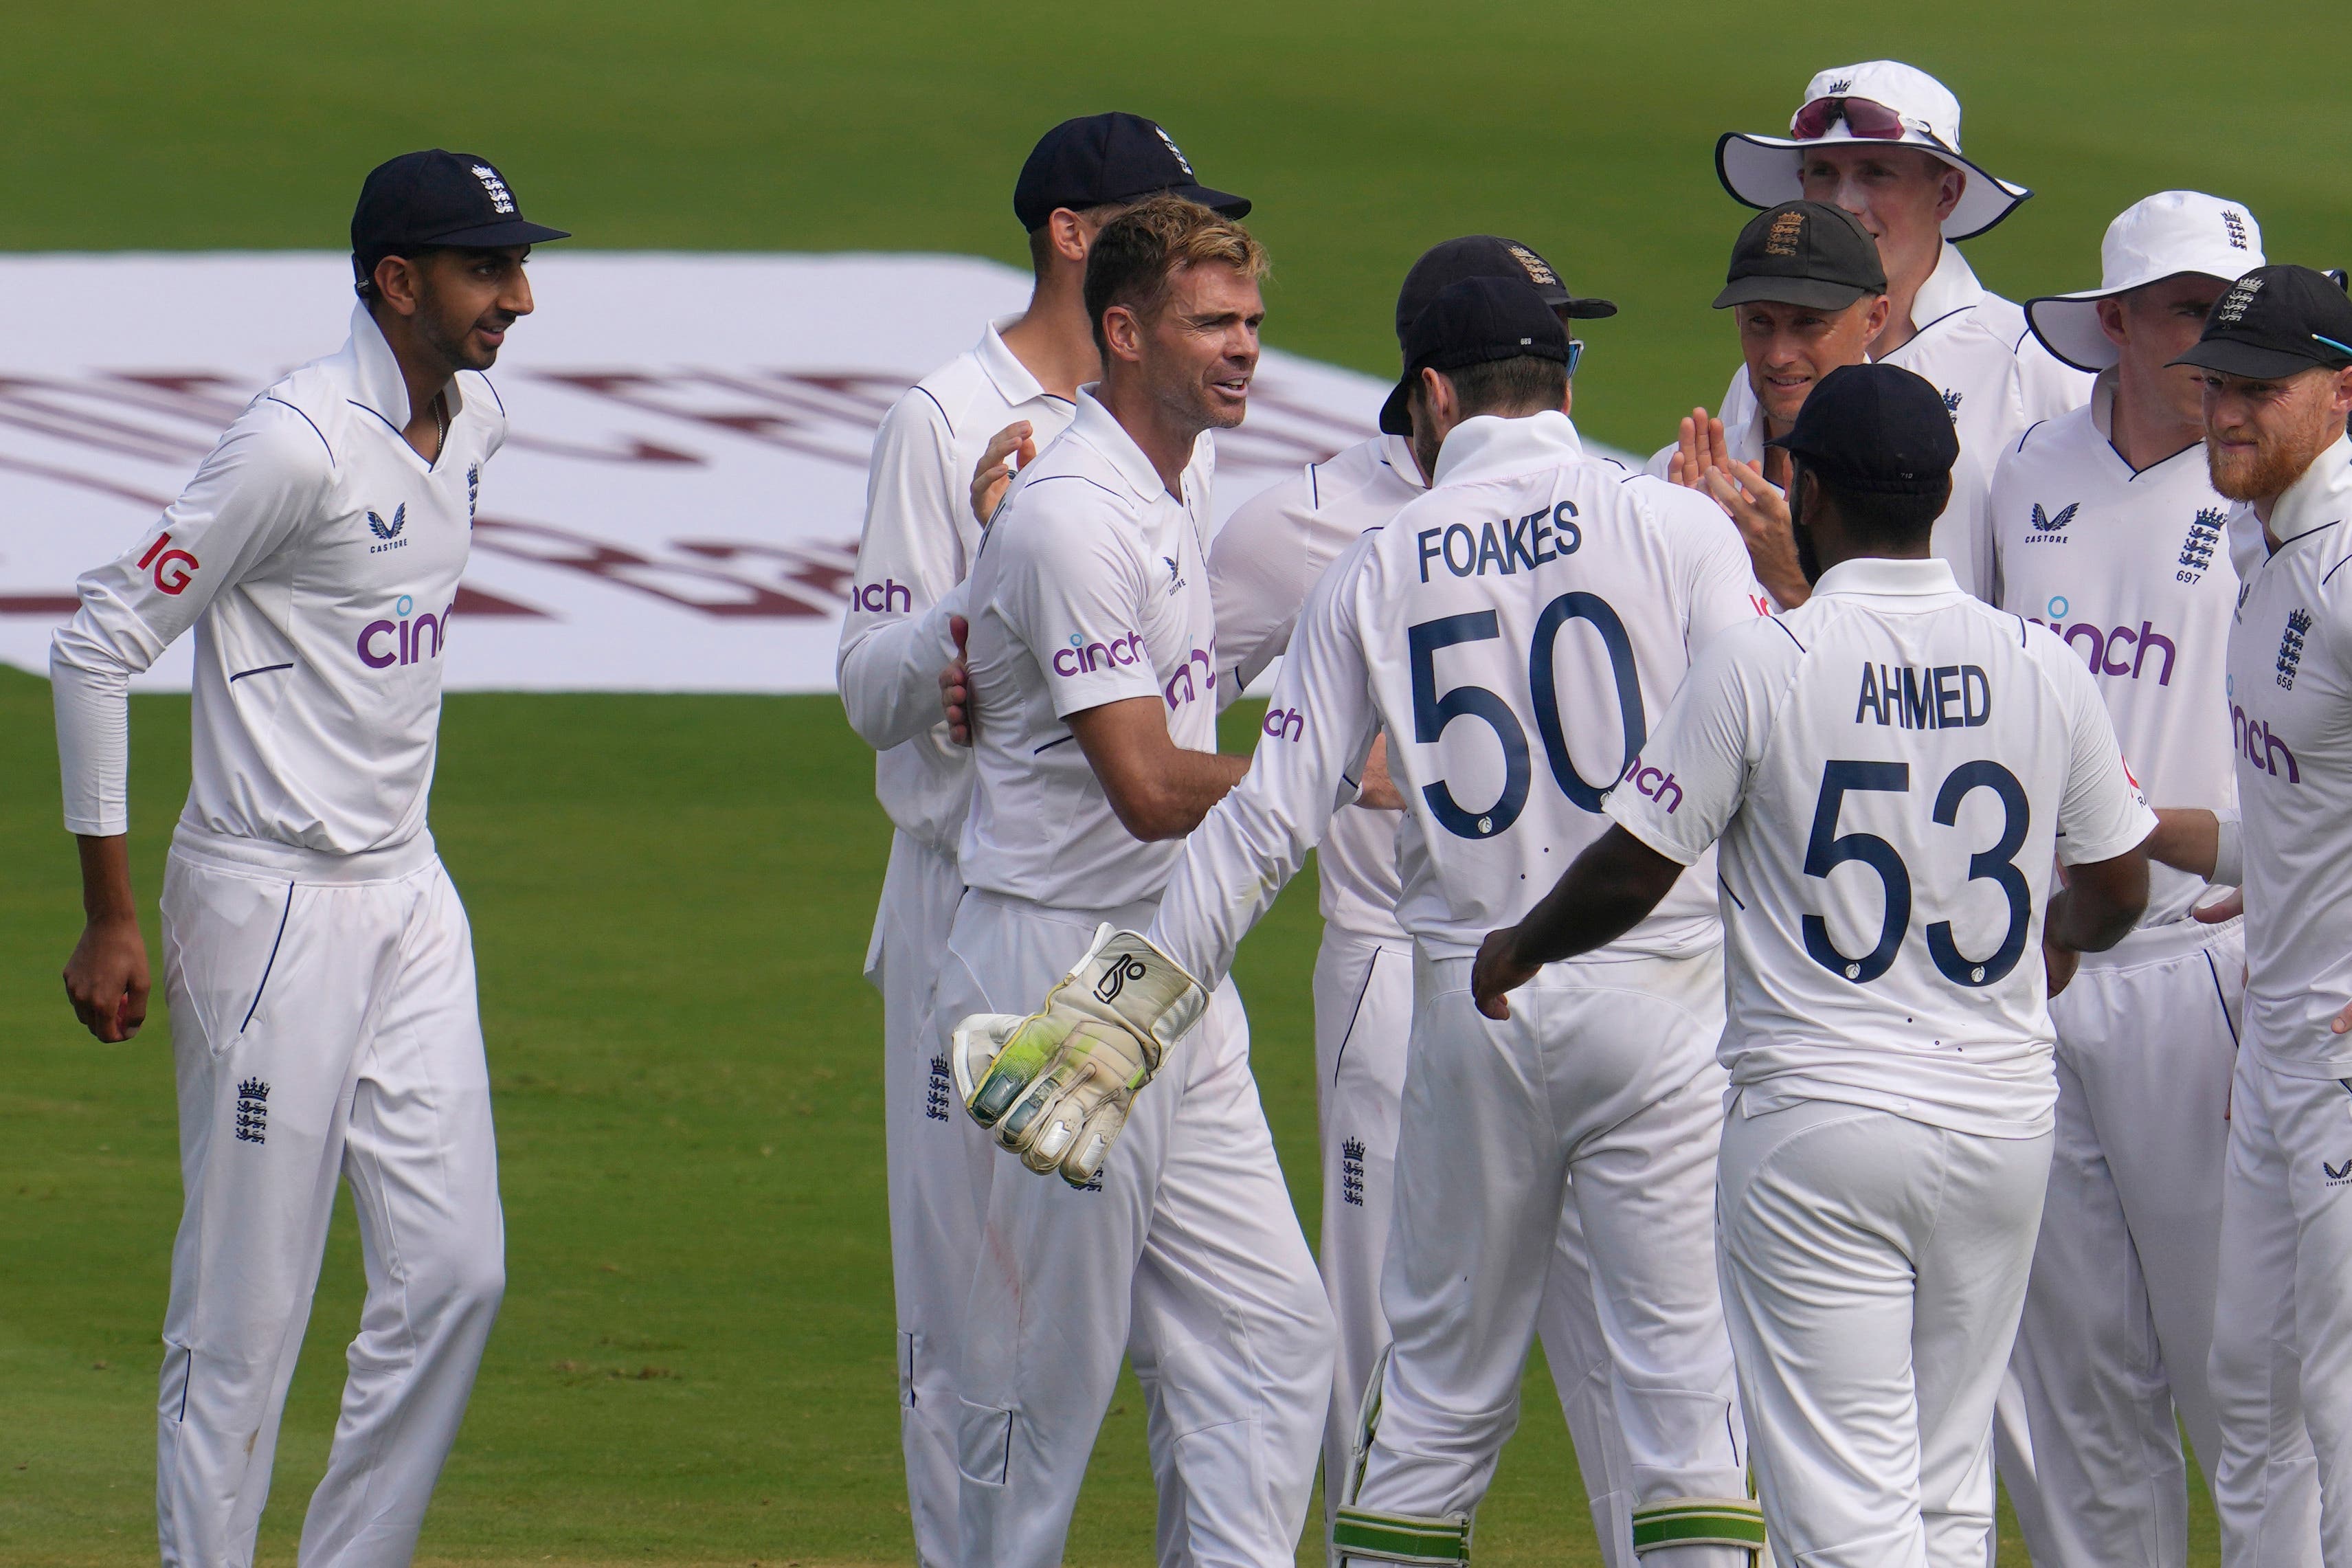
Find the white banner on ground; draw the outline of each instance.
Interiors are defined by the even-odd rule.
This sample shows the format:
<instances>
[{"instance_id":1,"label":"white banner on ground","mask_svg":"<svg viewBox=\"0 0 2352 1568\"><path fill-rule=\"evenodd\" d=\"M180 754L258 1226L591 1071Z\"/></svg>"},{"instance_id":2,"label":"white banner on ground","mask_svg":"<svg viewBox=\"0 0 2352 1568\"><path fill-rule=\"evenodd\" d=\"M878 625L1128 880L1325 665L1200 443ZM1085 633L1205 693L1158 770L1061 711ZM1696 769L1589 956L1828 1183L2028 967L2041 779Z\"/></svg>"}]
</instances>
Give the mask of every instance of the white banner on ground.
<instances>
[{"instance_id":1,"label":"white banner on ground","mask_svg":"<svg viewBox=\"0 0 2352 1568\"><path fill-rule=\"evenodd\" d=\"M451 689L826 692L863 511L865 471L876 423L908 384L974 342L982 321L1023 308L1027 276L986 259L932 256L603 253L552 247L531 262L538 313L517 326L492 377L510 415L510 440L487 472L446 679ZM348 258L333 253L0 257L0 661L45 674L49 630L72 611L75 577L142 535L248 397L286 370L339 347L352 300ZM1243 427L1219 436L1219 518L1260 489L1369 435L1386 385L1370 376L1268 351ZM184 690L190 663L182 645L140 684Z\"/></svg>"}]
</instances>

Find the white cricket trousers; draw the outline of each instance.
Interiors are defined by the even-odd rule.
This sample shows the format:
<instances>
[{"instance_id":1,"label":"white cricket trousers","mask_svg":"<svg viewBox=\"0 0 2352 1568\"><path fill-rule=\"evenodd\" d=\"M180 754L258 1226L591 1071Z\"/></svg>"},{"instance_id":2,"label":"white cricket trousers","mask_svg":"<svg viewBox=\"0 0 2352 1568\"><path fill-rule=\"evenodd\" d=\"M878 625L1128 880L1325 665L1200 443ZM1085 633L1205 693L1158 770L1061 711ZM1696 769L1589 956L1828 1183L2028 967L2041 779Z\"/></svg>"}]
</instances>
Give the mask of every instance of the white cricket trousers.
<instances>
[{"instance_id":1,"label":"white cricket trousers","mask_svg":"<svg viewBox=\"0 0 2352 1568\"><path fill-rule=\"evenodd\" d=\"M2242 924L2210 926L2186 921L2136 933L2109 952L2085 954L2074 981L2052 1002L2059 1095L2050 1181L2012 1366L2024 1391L2048 1535L2034 1545L2039 1568L2105 1568L2114 1563L2183 1568L2188 1557L2188 1478L2179 1436L2182 1426L2209 1471L2221 1455L2219 1423L2206 1377L2220 1267L2222 1181L2243 973Z\"/></svg>"},{"instance_id":2,"label":"white cricket trousers","mask_svg":"<svg viewBox=\"0 0 2352 1568\"><path fill-rule=\"evenodd\" d=\"M1712 1056L1723 1019L1720 951L1694 957L1552 963L1510 997L1512 1018L1497 1023L1477 1014L1469 991L1471 960L1418 957L1416 1021L1400 1111L1395 1207L1381 1297L1395 1340L1355 1508L1427 1520L1475 1512L1517 1419L1521 1373L1554 1282L1563 1213L1572 1204L1590 1258L1591 1296L1609 1357L1612 1423L1623 1455L1626 1509L1685 1499L1746 1496L1744 1442L1714 1269L1711 1204L1724 1079ZM1745 1568L1747 1553L1730 1546L1668 1546L1644 1554L1655 1568Z\"/></svg>"},{"instance_id":3,"label":"white cricket trousers","mask_svg":"<svg viewBox=\"0 0 2352 1568\"><path fill-rule=\"evenodd\" d=\"M467 919L427 837L396 848L339 858L179 827L169 859L162 899L165 990L172 1016L185 1205L173 1248L159 1406L158 1515L165 1568L247 1568L269 1486L278 1423L308 1321L338 1181L349 1183L358 1221L367 1292L325 1475L312 1497L299 1544L303 1568L400 1568L410 1561L438 1473L456 1437L503 1289L503 1237L488 1080Z\"/></svg>"},{"instance_id":4,"label":"white cricket trousers","mask_svg":"<svg viewBox=\"0 0 2352 1568\"><path fill-rule=\"evenodd\" d=\"M2004 1139L1966 1134L1863 1106L1812 1100L1750 1117L1736 1099L1723 1129L1717 1210L1723 1293L1768 1529L1780 1562L1811 1568L1976 1568L1986 1562L1994 1509L1990 1424L2030 1272L2053 1139Z\"/></svg>"},{"instance_id":5,"label":"white cricket trousers","mask_svg":"<svg viewBox=\"0 0 2352 1568\"><path fill-rule=\"evenodd\" d=\"M946 1055L946 1035L934 1019L933 999L962 886L955 858L901 831L895 833L866 971L883 1000L886 1145L902 1446L917 1561L921 1568L952 1568L959 1563L957 1438L961 1405L955 1373L961 1316L970 1288L991 1179L1001 1158L958 1100Z\"/></svg>"},{"instance_id":6,"label":"white cricket trousers","mask_svg":"<svg viewBox=\"0 0 2352 1568\"><path fill-rule=\"evenodd\" d=\"M2263 1055L2259 1033L2247 1033L2233 1079L2222 1204L2220 1279L2210 1373L2221 1430L2221 1453L2211 1480L2223 1528L2223 1568L2263 1568L2314 1561L2336 1568L2352 1565L2352 1081L2290 1075Z\"/></svg>"},{"instance_id":7,"label":"white cricket trousers","mask_svg":"<svg viewBox=\"0 0 2352 1568\"><path fill-rule=\"evenodd\" d=\"M1393 1209L1396 1139L1413 1012L1412 942L1364 933L1326 922L1314 975L1318 1111L1323 1173L1322 1222L1318 1265L1338 1325L1338 1352L1324 1445L1326 1525L1343 1501L1366 1384L1391 1337L1378 1296ZM1630 1495L1625 1489L1623 1447L1618 1433L1608 1344L1600 1326L1579 1212L1572 1203L1563 1205L1551 1268L1538 1311L1538 1328L1577 1455L1604 1568L1633 1568Z\"/></svg>"},{"instance_id":8,"label":"white cricket trousers","mask_svg":"<svg viewBox=\"0 0 2352 1568\"><path fill-rule=\"evenodd\" d=\"M1151 1405L1151 1461L1161 1498L1160 1559L1213 1568L1290 1568L1309 1501L1332 1365L1332 1316L1283 1181L1249 1066L1247 1022L1230 980L1219 985L1201 1023L1167 1053L1157 1077L1140 1091L1095 1191L1030 1173L1000 1151L964 1322L960 1446L962 1561L977 1568L1051 1568L1061 1562L1069 1519L1125 1352ZM1101 921L1144 930L1152 906L1069 912L974 890L958 910L937 1002L942 1030L971 1012L1028 1014L1084 952Z\"/></svg>"}]
</instances>

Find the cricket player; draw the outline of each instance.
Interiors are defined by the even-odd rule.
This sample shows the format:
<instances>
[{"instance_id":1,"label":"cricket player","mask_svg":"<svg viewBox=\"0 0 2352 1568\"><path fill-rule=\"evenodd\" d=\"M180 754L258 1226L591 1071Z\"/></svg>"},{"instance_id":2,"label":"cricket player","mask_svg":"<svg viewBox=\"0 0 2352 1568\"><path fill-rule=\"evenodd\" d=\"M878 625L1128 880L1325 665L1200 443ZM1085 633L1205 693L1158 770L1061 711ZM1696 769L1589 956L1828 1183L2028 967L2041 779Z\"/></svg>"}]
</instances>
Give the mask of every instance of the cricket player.
<instances>
[{"instance_id":1,"label":"cricket player","mask_svg":"<svg viewBox=\"0 0 2352 1568\"><path fill-rule=\"evenodd\" d=\"M1937 384L1978 476L1989 475L1999 455L2032 423L2066 412L2088 398L2089 377L2053 358L2031 336L2019 306L1984 290L1955 243L1990 230L2032 193L1991 176L1960 153L1960 105L1941 83L1906 64L1875 61L1822 71L1811 81L1786 138L1727 132L1717 144L1717 175L1732 196L1758 209L1800 197L1844 208L1876 239L1886 279L1888 319L1866 347L1872 359L1908 368ZM1746 374L1736 373L1717 416L1728 432L1751 423L1758 400ZM1967 557L1947 555L1965 590L1983 596L1991 591L1981 550ZM1966 500L1970 479L1964 470L1956 481Z\"/></svg>"},{"instance_id":2,"label":"cricket player","mask_svg":"<svg viewBox=\"0 0 2352 1568\"><path fill-rule=\"evenodd\" d=\"M2158 865L2140 926L2112 949L2092 955L2051 1005L2058 1093L2050 1183L2013 1363L2027 1409L2048 1538L2034 1542L2037 1563L2079 1568L2122 1563L2182 1568L2188 1547L2182 1424L2209 1468L2221 1447L2207 1373L2220 1254L2222 1175L2244 964L2242 922L2200 923L2190 910L2213 895L2205 879ZM2055 632L2094 677L2141 789L2162 805L2236 816L2223 664L2238 584L2221 540L2229 504L2208 479L2200 413L2201 372L2172 363L2195 343L2209 310L2239 273L2263 263L2260 229L2243 205L2176 190L2135 204L2107 228L2099 288L2028 303L2032 330L2055 356L2098 375L2090 405L2031 427L2002 458L1991 495L1998 604ZM2285 1494L2216 1489L2215 1506L2278 1544L2280 1563L2316 1562L2315 1528L2264 1516Z\"/></svg>"},{"instance_id":3,"label":"cricket player","mask_svg":"<svg viewBox=\"0 0 2352 1568\"><path fill-rule=\"evenodd\" d=\"M507 437L507 417L486 372L532 298L523 265L530 246L567 236L523 218L510 185L487 159L436 150L394 158L368 174L351 225L358 294L346 345L268 387L229 427L177 500L120 558L80 579L80 609L54 639L51 661L68 830L79 836L88 923L64 973L76 1013L101 1041L127 1040L143 1022L150 983L127 861L128 681L194 628L193 784L173 836L162 897L165 991L173 1022L185 1206L173 1249L159 1412L157 1506L165 1568L249 1564L285 1400L310 1310L339 1176L352 1191L368 1289L334 1439L300 1539L305 1568L391 1568L409 1563L435 1482L454 1441L503 1289L503 1243L489 1099L467 920L426 827L445 657L483 467Z\"/></svg>"},{"instance_id":4,"label":"cricket player","mask_svg":"<svg viewBox=\"0 0 2352 1568\"><path fill-rule=\"evenodd\" d=\"M958 857L968 888L939 963L938 1012L968 1104L1059 1181L1003 1166L991 1187L963 1326L960 1454L963 1560L999 1568L1055 1565L1123 1352L1160 1402L1161 1559L1213 1565L1289 1563L1305 1517L1331 1367L1332 1318L1283 1183L1248 1063L1247 1021L1230 984L1200 998L1206 1020L1168 1060L1127 1128L1065 1129L1040 1149L1035 1107L1008 1110L986 1075L1010 1007L1027 1007L1087 952L1098 925L1147 923L1185 836L1248 765L1213 752L1218 664L1204 549L1211 516L1207 433L1242 421L1257 356L1264 250L1241 226L1192 202L1167 195L1140 204L1100 230L1088 258L1085 297L1105 366L1060 437L1021 470L978 551L971 579L970 688L976 784Z\"/></svg>"},{"instance_id":5,"label":"cricket player","mask_svg":"<svg viewBox=\"0 0 2352 1568\"><path fill-rule=\"evenodd\" d=\"M969 503L975 470L1001 472L1004 458L1050 442L1070 420L1078 386L1100 376L1100 361L1083 297L1087 253L1103 224L1150 195L1173 190L1236 217L1250 210L1246 199L1202 188L1176 144L1159 125L1132 114L1105 113L1061 122L1037 142L1014 185L1014 214L1028 233L1035 284L1025 313L988 324L977 344L913 386L882 421L870 462L867 509L837 660L837 681L852 727L877 750L877 794L894 826L891 853L865 972L883 994L887 1136L902 1440L918 1563L945 1568L961 1561L956 1549L958 1391L954 1369L960 1322L994 1162L978 1128L955 1111L949 1067L929 1005L940 956L963 887L955 855L972 793L971 751L950 742L940 719L936 674L955 650L950 628L981 530Z\"/></svg>"},{"instance_id":6,"label":"cricket player","mask_svg":"<svg viewBox=\"0 0 2352 1568\"><path fill-rule=\"evenodd\" d=\"M1801 604L1811 592L1796 560L1785 497L1789 463L1784 450L1766 443L1788 433L1812 386L1839 365L1867 363L1867 345L1881 333L1889 315L1885 275L1876 245L1857 218L1841 207L1796 200L1769 209L1748 222L1735 243L1726 282L1713 307L1734 311L1753 409L1752 417L1731 426L1698 409L1682 420L1677 442L1660 450L1648 464L1649 473L1706 492L1730 515L1747 541L1759 578L1781 608ZM1954 469L1954 497L1938 521L1930 547L1969 580L1990 580L1983 471L1965 456Z\"/></svg>"},{"instance_id":7,"label":"cricket player","mask_svg":"<svg viewBox=\"0 0 2352 1568\"><path fill-rule=\"evenodd\" d=\"M1323 932L1314 976L1317 1087L1324 1200L1318 1264L1339 1325L1338 1353L1323 1448L1327 1515L1339 1508L1366 1385L1391 1337L1378 1298L1390 1227L1398 1118L1413 1007L1412 944L1395 918L1402 888L1395 845L1401 805L1382 762L1369 766L1358 808L1336 812L1317 853ZM1285 652L1312 584L1347 547L1424 493L1436 443L1418 453L1409 397L1392 396L1381 414L1381 433L1269 489L1240 507L1213 542L1208 558L1221 662L1234 673L1220 688L1221 709ZM1606 1342L1600 1330L1580 1219L1572 1204L1562 1208L1560 1235L1539 1321L1548 1360L1575 1444L1603 1558L1613 1568L1632 1568L1630 1515ZM1550 264L1528 247L1496 236L1449 239L1425 253L1406 274L1394 320L1401 350L1410 325L1444 287L1469 277L1519 278L1530 283L1563 322L1613 315L1612 301L1572 295ZM1569 387L1580 344L1571 338Z\"/></svg>"},{"instance_id":8,"label":"cricket player","mask_svg":"<svg viewBox=\"0 0 2352 1568\"><path fill-rule=\"evenodd\" d=\"M1759 612L1744 548L1720 510L1687 492L1588 460L1564 412L1569 338L1550 305L1527 279L1471 277L1444 289L1408 329L1405 362L1417 447L1433 459L1432 489L1339 557L1302 610L1251 772L1188 840L1148 934L1104 931L1036 1016L1019 1022L994 1075L1026 1079L1008 1127L1034 1102L1033 1128L1066 1126L1122 1060L1168 1055L1249 927L1318 842L1382 730L1410 818L1400 835L1401 924L1415 940L1415 1019L1401 1110L1394 1215L1381 1296L1395 1344L1366 1402L1332 1536L1341 1563L1468 1562L1473 1515L1516 1418L1519 1378L1549 1282L1563 1203L1580 1208L1632 1483L1632 1544L1657 1567L1742 1563L1761 1542L1760 1517L1744 1496L1745 1462L1709 1245L1707 1198L1724 1080L1707 1058L1720 1016L1718 931L1703 879L1603 959L1562 977L1538 1016L1494 1030L1468 1007L1470 943L1595 833L1601 805L1687 664L1689 648ZM1132 1093L1139 1116L1165 1090L1157 1080ZM1062 1056L1047 1063L1038 1049L1067 1035Z\"/></svg>"},{"instance_id":9,"label":"cricket player","mask_svg":"<svg viewBox=\"0 0 2352 1568\"><path fill-rule=\"evenodd\" d=\"M2227 526L2241 586L2227 648L2230 734L2243 822L2240 847L2209 843L2223 881L2241 858L2249 973L2230 1111L2210 1378L2221 1431L2215 1499L2268 1500L2262 1517L2236 1506L2221 1513L2225 1564L2307 1562L2308 1521L2316 1514L2324 1563L2352 1563L2352 1216L2345 1199L2352 1182L2352 623L2346 562L2352 559L2352 308L2339 282L2306 268L2272 265L2248 271L2221 296L2182 362L2200 371L2206 456L2213 488L2237 504Z\"/></svg>"},{"instance_id":10,"label":"cricket player","mask_svg":"<svg viewBox=\"0 0 2352 1568\"><path fill-rule=\"evenodd\" d=\"M2143 841L2158 824L2133 789L2092 679L2056 636L1973 600L1928 548L1958 444L1933 384L1894 366L1834 370L1809 397L1790 437L1796 536L1816 590L1802 607L1728 634L1706 651L1605 805L1616 826L1588 848L1531 914L1482 945L1474 986L1490 1017L1521 1011L1500 994L1638 926L1718 839L1729 1017L1720 1046L1734 1089L1721 1143L1717 1230L1723 1293L1767 1521L1781 1562L1970 1568L1985 1560L1994 1503L1988 1443L1994 1402L2026 1284L2049 1160L2054 1094L2040 949L2105 949L2128 931L2147 897ZM2069 866L2068 886L2044 907L2053 852Z\"/></svg>"}]
</instances>

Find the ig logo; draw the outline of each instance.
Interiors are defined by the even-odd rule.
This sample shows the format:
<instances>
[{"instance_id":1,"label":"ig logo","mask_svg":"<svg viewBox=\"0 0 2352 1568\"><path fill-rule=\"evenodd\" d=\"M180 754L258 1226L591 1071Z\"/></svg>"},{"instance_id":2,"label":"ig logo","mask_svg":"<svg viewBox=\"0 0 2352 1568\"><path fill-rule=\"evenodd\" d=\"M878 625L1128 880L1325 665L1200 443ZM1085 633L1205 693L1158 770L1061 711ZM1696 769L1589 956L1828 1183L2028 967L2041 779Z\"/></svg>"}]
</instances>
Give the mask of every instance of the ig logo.
<instances>
[{"instance_id":1,"label":"ig logo","mask_svg":"<svg viewBox=\"0 0 2352 1568\"><path fill-rule=\"evenodd\" d=\"M148 549L136 564L142 569L152 568L153 584L161 592L173 596L183 593L200 565L198 559L184 550L169 547L172 535L164 531Z\"/></svg>"}]
</instances>

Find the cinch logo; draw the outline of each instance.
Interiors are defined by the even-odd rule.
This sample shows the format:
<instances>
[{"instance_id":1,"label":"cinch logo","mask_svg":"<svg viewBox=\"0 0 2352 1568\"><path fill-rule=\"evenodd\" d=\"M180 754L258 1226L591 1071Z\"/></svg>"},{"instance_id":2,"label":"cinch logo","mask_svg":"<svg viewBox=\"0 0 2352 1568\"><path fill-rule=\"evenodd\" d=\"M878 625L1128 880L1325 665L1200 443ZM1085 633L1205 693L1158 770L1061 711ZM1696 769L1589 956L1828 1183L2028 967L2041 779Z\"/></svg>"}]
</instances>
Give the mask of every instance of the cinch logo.
<instances>
[{"instance_id":1,"label":"cinch logo","mask_svg":"<svg viewBox=\"0 0 2352 1568\"><path fill-rule=\"evenodd\" d=\"M1662 805L1670 816L1676 811L1683 799L1683 793L1674 774L1645 763L1637 756L1622 777L1622 782L1630 783L1636 791ZM1665 797L1670 790L1673 796L1671 802Z\"/></svg>"},{"instance_id":2,"label":"cinch logo","mask_svg":"<svg viewBox=\"0 0 2352 1568\"><path fill-rule=\"evenodd\" d=\"M2241 706L2231 704L2233 747L2257 770L2276 777L2280 773L2279 762L2284 761L2287 783L2300 783L2299 767L2288 745L2262 721L2251 717Z\"/></svg>"},{"instance_id":3,"label":"cinch logo","mask_svg":"<svg viewBox=\"0 0 2352 1568\"><path fill-rule=\"evenodd\" d=\"M1213 655L1196 647L1191 652L1186 663L1179 667L1165 685L1164 691L1169 707L1172 710L1181 704L1195 700L1200 695L1213 690L1215 683ZM1193 678L1193 667L1197 663L1202 673L1197 687Z\"/></svg>"},{"instance_id":4,"label":"cinch logo","mask_svg":"<svg viewBox=\"0 0 2352 1568\"><path fill-rule=\"evenodd\" d=\"M141 570L152 567L153 584L159 591L175 596L184 591L194 571L201 567L198 559L184 550L168 548L172 536L168 531L160 535L136 563Z\"/></svg>"},{"instance_id":5,"label":"cinch logo","mask_svg":"<svg viewBox=\"0 0 2352 1568\"><path fill-rule=\"evenodd\" d=\"M1564 501L1513 521L1507 518L1486 523L1478 533L1459 523L1442 529L1425 529L1416 535L1421 583L1428 583L1430 562L1439 559L1456 578L1486 574L1490 563L1499 574L1513 574L1523 565L1528 571L1574 552L1580 545L1580 530L1572 520L1580 514L1573 501Z\"/></svg>"},{"instance_id":6,"label":"cinch logo","mask_svg":"<svg viewBox=\"0 0 2352 1568\"><path fill-rule=\"evenodd\" d=\"M1071 677L1112 666L1128 666L1139 662L1144 652L1140 633L1134 633L1114 639L1108 643L1086 643L1079 635L1072 634L1067 647L1055 650L1051 667L1057 675Z\"/></svg>"},{"instance_id":7,"label":"cinch logo","mask_svg":"<svg viewBox=\"0 0 2352 1568\"><path fill-rule=\"evenodd\" d=\"M454 613L454 603L436 616L430 613L409 619L415 601L404 594L394 602L395 620L379 620L370 623L360 634L355 647L362 664L376 669L418 663L440 653L448 623ZM391 638L389 646L379 649L379 639ZM426 633L431 634L431 649L425 647Z\"/></svg>"},{"instance_id":8,"label":"cinch logo","mask_svg":"<svg viewBox=\"0 0 2352 1568\"><path fill-rule=\"evenodd\" d=\"M2063 620L2069 602L2063 596L2053 596L2048 605L2051 618L2025 617L2058 635L2064 642L2084 653L2091 673L2139 679L2151 650L2161 650L2162 660L2158 672L2158 686L2168 686L2178 649L2173 641L2145 620L2137 631L2127 627L2104 628L2087 621L2068 624ZM2120 660L2115 652L2118 644L2136 645L2131 660Z\"/></svg>"},{"instance_id":9,"label":"cinch logo","mask_svg":"<svg viewBox=\"0 0 2352 1568\"><path fill-rule=\"evenodd\" d=\"M1262 726L1263 733L1278 740L1298 741L1303 737L1304 710L1269 708Z\"/></svg>"},{"instance_id":10,"label":"cinch logo","mask_svg":"<svg viewBox=\"0 0 2352 1568\"><path fill-rule=\"evenodd\" d=\"M895 610L911 613L911 592L908 586L896 583L895 579L886 578L882 584L853 584L850 593L852 609L885 613Z\"/></svg>"}]
</instances>

